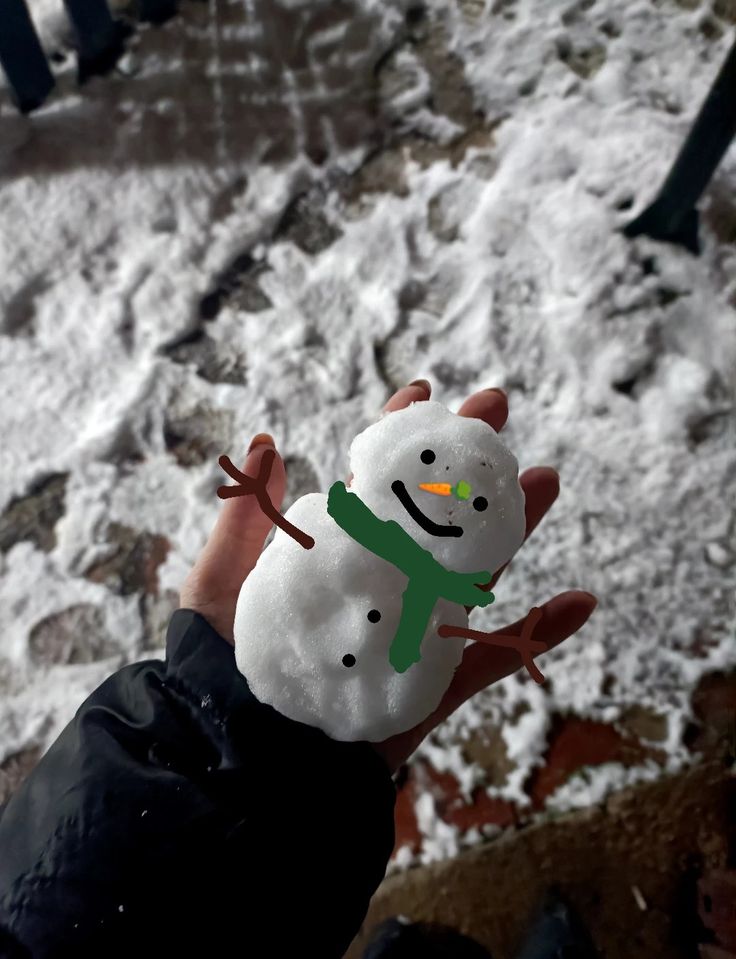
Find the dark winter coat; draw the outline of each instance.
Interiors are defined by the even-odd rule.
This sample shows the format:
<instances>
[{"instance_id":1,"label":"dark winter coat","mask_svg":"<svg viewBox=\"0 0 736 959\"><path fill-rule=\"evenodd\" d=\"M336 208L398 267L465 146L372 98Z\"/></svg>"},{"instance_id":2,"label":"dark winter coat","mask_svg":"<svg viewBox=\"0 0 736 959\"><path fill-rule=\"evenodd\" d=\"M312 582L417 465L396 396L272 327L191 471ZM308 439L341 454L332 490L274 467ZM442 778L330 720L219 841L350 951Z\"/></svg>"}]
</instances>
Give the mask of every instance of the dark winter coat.
<instances>
[{"instance_id":1,"label":"dark winter coat","mask_svg":"<svg viewBox=\"0 0 736 959\"><path fill-rule=\"evenodd\" d=\"M194 956L340 957L359 928L371 896L381 879L393 844L394 785L385 763L367 743L337 743L318 730L289 720L255 699L235 664L234 651L199 614L183 610L174 614L168 633L166 662L149 661L122 668L93 693L13 798L0 818L0 956L64 957L155 956L164 959Z\"/></svg>"}]
</instances>

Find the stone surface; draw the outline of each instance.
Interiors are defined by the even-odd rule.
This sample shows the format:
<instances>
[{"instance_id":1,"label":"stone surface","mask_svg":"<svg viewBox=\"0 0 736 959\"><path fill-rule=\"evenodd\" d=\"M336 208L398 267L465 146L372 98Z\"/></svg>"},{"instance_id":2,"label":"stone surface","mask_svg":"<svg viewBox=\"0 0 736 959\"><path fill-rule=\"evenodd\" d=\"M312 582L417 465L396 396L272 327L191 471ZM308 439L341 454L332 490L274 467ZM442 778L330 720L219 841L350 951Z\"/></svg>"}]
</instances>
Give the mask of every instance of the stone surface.
<instances>
[{"instance_id":1,"label":"stone surface","mask_svg":"<svg viewBox=\"0 0 736 959\"><path fill-rule=\"evenodd\" d=\"M32 486L27 495L13 499L0 518L0 552L6 552L15 544L22 541L31 541L40 549L46 552L52 551L56 543L54 528L64 512L65 492L68 474L58 473L41 479Z\"/></svg>"},{"instance_id":2,"label":"stone surface","mask_svg":"<svg viewBox=\"0 0 736 959\"><path fill-rule=\"evenodd\" d=\"M618 727L642 740L657 742L663 741L667 735L667 722L666 717L662 716L643 706L635 705L626 710L617 724Z\"/></svg>"},{"instance_id":3,"label":"stone surface","mask_svg":"<svg viewBox=\"0 0 736 959\"><path fill-rule=\"evenodd\" d=\"M406 767L397 795L395 854L405 845L415 852L419 851L421 835L416 816L416 802L425 790L432 795L437 814L442 821L459 829L461 834L475 828L482 833L489 828L505 828L511 825L528 823L536 811L544 809L547 798L575 774L606 763L618 763L626 767L637 766L648 760L663 763L665 754L645 741L661 739L664 729L661 722L642 710L631 710L620 724L614 725L583 720L576 717L556 717L548 736L548 745L543 762L525 785L533 807L520 809L514 803L489 796L482 785L474 789L469 803L463 798L458 781L451 772L439 772L426 762L417 762ZM462 747L466 760L475 762L482 771L484 784L488 786L502 786L513 768L499 730L491 726L475 733ZM711 712L705 721L706 735L712 736Z\"/></svg>"},{"instance_id":4,"label":"stone surface","mask_svg":"<svg viewBox=\"0 0 736 959\"><path fill-rule=\"evenodd\" d=\"M230 445L234 412L213 407L205 403L198 403L194 407L176 406L167 412L164 430L164 440L166 447L173 455L179 465L185 467L197 466L209 459L215 459Z\"/></svg>"},{"instance_id":5,"label":"stone surface","mask_svg":"<svg viewBox=\"0 0 736 959\"><path fill-rule=\"evenodd\" d=\"M703 924L713 936L718 944L731 950L736 949L736 870L715 870L701 878L698 884L699 904L699 915Z\"/></svg>"},{"instance_id":6,"label":"stone surface","mask_svg":"<svg viewBox=\"0 0 736 959\"><path fill-rule=\"evenodd\" d=\"M172 65L169 69L146 73L128 88L143 107L141 157L146 163L169 162L185 139L187 153L194 154L210 167L227 156L248 160L257 152L263 163L282 163L302 148L313 163L323 164L334 146L349 150L362 144L376 129L378 122L373 68L383 49L375 44L377 13L344 0L331 3L279 2L272 0L252 0L248 7L230 3L188 3L181 16L155 34L155 42L142 30L135 52L140 60L153 45L163 61ZM177 102L185 85L189 95L188 112L194 121L182 131L172 115L170 127L162 133L157 107L161 101ZM65 165L64 156L34 158L32 149L19 160L23 166ZM63 55L71 45L67 20L60 7L58 20L64 36L54 45ZM106 89L85 91L88 99L105 99ZM134 56L121 66L130 75L136 72ZM94 156L98 145L90 141L80 148ZM106 116L99 121L115 124L119 116ZM227 69L234 61L240 69Z\"/></svg>"},{"instance_id":7,"label":"stone surface","mask_svg":"<svg viewBox=\"0 0 736 959\"><path fill-rule=\"evenodd\" d=\"M37 666L48 666L62 664L90 663L113 655L120 650L105 630L103 610L91 604L78 604L43 619L32 629L29 639L29 650L32 662Z\"/></svg>"},{"instance_id":8,"label":"stone surface","mask_svg":"<svg viewBox=\"0 0 736 959\"><path fill-rule=\"evenodd\" d=\"M598 44L592 44L588 46L575 45L568 38L563 36L557 39L557 52L560 59L565 64L575 73L583 79L588 79L595 75L605 62L606 56L604 47Z\"/></svg>"},{"instance_id":9,"label":"stone surface","mask_svg":"<svg viewBox=\"0 0 736 959\"><path fill-rule=\"evenodd\" d=\"M95 562L86 570L85 575L91 582L103 583L114 592L123 595L130 595L140 591L155 595L158 591L158 568L165 559L170 548L170 544L165 537L147 532L141 532L117 523L110 523L107 532L108 556Z\"/></svg>"},{"instance_id":10,"label":"stone surface","mask_svg":"<svg viewBox=\"0 0 736 959\"><path fill-rule=\"evenodd\" d=\"M172 590L165 590L156 595L147 593L142 596L140 605L143 624L143 651L161 651L165 646L166 634L171 616L179 606L179 594Z\"/></svg>"},{"instance_id":11,"label":"stone surface","mask_svg":"<svg viewBox=\"0 0 736 959\"><path fill-rule=\"evenodd\" d=\"M663 780L621 791L604 804L517 830L507 830L502 836L445 862L417 868L385 880L373 899L363 930L347 954L348 959L358 959L368 931L385 917L400 914L414 920L446 923L477 939L492 952L494 959L512 959L529 917L545 890L554 882L590 929L596 946L607 959L690 959L705 933L697 917L696 882L702 871L726 865L729 845L736 837L736 821L732 815L736 798L736 780L721 763L707 763Z\"/></svg>"},{"instance_id":12,"label":"stone surface","mask_svg":"<svg viewBox=\"0 0 736 959\"><path fill-rule=\"evenodd\" d=\"M46 285L42 278L36 277L22 284L6 305L0 320L0 329L6 336L29 337L33 335L36 312L36 298L45 291Z\"/></svg>"},{"instance_id":13,"label":"stone surface","mask_svg":"<svg viewBox=\"0 0 736 959\"><path fill-rule=\"evenodd\" d=\"M274 236L278 239L291 241L307 254L315 255L326 249L342 235L342 231L328 219L323 209L325 196L322 190L318 189L298 196L287 206Z\"/></svg>"},{"instance_id":14,"label":"stone surface","mask_svg":"<svg viewBox=\"0 0 736 959\"><path fill-rule=\"evenodd\" d=\"M233 259L218 275L215 279L214 287L201 299L199 308L200 318L206 321L214 320L225 303L248 312L258 313L269 308L273 305L260 286L259 278L270 269L266 263L255 260L249 252L244 252Z\"/></svg>"},{"instance_id":15,"label":"stone surface","mask_svg":"<svg viewBox=\"0 0 736 959\"><path fill-rule=\"evenodd\" d=\"M395 854L404 847L409 847L414 854L420 852L421 836L414 805L424 792L429 792L433 799L435 811L442 821L457 828L462 834L473 828L483 831L491 828L495 831L514 825L518 822L518 814L515 806L510 802L489 796L483 788L479 787L473 790L469 802L462 796L459 784L454 775L448 772L439 772L427 763L419 762L408 768L398 791L395 815Z\"/></svg>"},{"instance_id":16,"label":"stone surface","mask_svg":"<svg viewBox=\"0 0 736 959\"><path fill-rule=\"evenodd\" d=\"M736 23L736 0L714 0L712 7L715 14L730 23Z\"/></svg>"},{"instance_id":17,"label":"stone surface","mask_svg":"<svg viewBox=\"0 0 736 959\"><path fill-rule=\"evenodd\" d=\"M696 688L692 698L694 719L685 732L685 740L689 748L695 753L722 757L726 760L736 763L736 670L728 673L720 672L711 674L703 678Z\"/></svg>"},{"instance_id":18,"label":"stone surface","mask_svg":"<svg viewBox=\"0 0 736 959\"><path fill-rule=\"evenodd\" d=\"M509 758L506 745L501 734L500 728L489 725L472 733L467 740L463 742L463 752L468 761L477 763L483 770L486 782L491 786L499 786L503 785L514 768L514 762ZM515 719L524 712L520 709L515 715Z\"/></svg>"},{"instance_id":19,"label":"stone surface","mask_svg":"<svg viewBox=\"0 0 736 959\"><path fill-rule=\"evenodd\" d=\"M462 854L448 863L415 868L386 880L375 898L365 930L385 916L399 913L422 920L448 923L477 938L498 957L512 957L515 939L502 932L510 925L521 936L525 919L548 884L562 879L561 888L585 917L604 956L686 958L704 932L696 917L695 881L704 869L727 863L729 846L736 837L736 782L729 772L736 762L736 673L717 672L704 678L695 690L692 703L694 718L685 739L697 757L697 765L681 774L614 793L604 804L560 818L543 812L543 818L532 826L534 813L544 810L547 798L573 775L606 762L633 768L647 761L662 763L665 756L657 746L666 735L665 718L640 705L629 707L615 724L605 724L567 715L554 718L543 763L526 784L533 806L525 809L489 796L481 786L473 790L470 802L465 800L452 773L439 773L424 761L405 767L397 780L395 855L403 846L417 854L423 842L415 807L422 793L430 793L439 820L458 829L458 838L471 829L486 837L502 833L497 840ZM488 784L501 785L512 768L499 730L491 727L475 732L462 748L467 759L478 763ZM482 906L484 889L502 889L501 904ZM678 940L685 934L690 952ZM519 875L515 856L523 863ZM591 861L602 856L600 868ZM447 894L451 901L437 907Z\"/></svg>"},{"instance_id":20,"label":"stone surface","mask_svg":"<svg viewBox=\"0 0 736 959\"><path fill-rule=\"evenodd\" d=\"M34 767L40 757L41 750L36 747L30 747L5 759L0 765L0 808L6 802Z\"/></svg>"},{"instance_id":21,"label":"stone surface","mask_svg":"<svg viewBox=\"0 0 736 959\"><path fill-rule=\"evenodd\" d=\"M245 385L247 378L245 360L232 346L226 347L220 345L200 328L163 350L173 362L192 365L198 376L210 383L229 383L237 385ZM238 301L243 289L239 288L234 298Z\"/></svg>"},{"instance_id":22,"label":"stone surface","mask_svg":"<svg viewBox=\"0 0 736 959\"><path fill-rule=\"evenodd\" d=\"M639 765L648 759L663 762L665 756L656 750L641 744L635 737L624 735L611 725L573 717L555 717L548 739L549 745L543 766L535 772L527 788L535 806L543 808L545 800L575 773L584 768L615 762L628 767Z\"/></svg>"},{"instance_id":23,"label":"stone surface","mask_svg":"<svg viewBox=\"0 0 736 959\"><path fill-rule=\"evenodd\" d=\"M286 455L284 459L287 481L286 494L281 508L282 514L300 497L309 493L321 491L319 478L313 465L306 457L295 455Z\"/></svg>"},{"instance_id":24,"label":"stone surface","mask_svg":"<svg viewBox=\"0 0 736 959\"><path fill-rule=\"evenodd\" d=\"M716 179L710 186L708 192L708 201L703 213L703 220L721 242L726 243L736 244L736 202L728 189Z\"/></svg>"}]
</instances>

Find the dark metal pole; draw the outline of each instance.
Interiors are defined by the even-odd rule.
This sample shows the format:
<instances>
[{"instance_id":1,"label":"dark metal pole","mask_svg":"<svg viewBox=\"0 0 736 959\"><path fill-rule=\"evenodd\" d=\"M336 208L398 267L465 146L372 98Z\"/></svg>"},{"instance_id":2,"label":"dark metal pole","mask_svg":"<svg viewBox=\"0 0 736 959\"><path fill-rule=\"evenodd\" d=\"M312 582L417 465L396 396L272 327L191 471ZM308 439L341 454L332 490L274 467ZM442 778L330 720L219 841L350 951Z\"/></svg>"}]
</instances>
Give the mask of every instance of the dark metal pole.
<instances>
[{"instance_id":1,"label":"dark metal pole","mask_svg":"<svg viewBox=\"0 0 736 959\"><path fill-rule=\"evenodd\" d=\"M697 255L700 251L698 232L698 213L695 205L706 188L736 133L736 41L732 47L667 178L654 202L624 229L625 236L632 237L643 234L655 239L678 243Z\"/></svg>"},{"instance_id":2,"label":"dark metal pole","mask_svg":"<svg viewBox=\"0 0 736 959\"><path fill-rule=\"evenodd\" d=\"M3 0L0 29L0 62L9 82L13 101L21 112L28 113L42 104L56 83L42 48L24 0Z\"/></svg>"},{"instance_id":3,"label":"dark metal pole","mask_svg":"<svg viewBox=\"0 0 736 959\"><path fill-rule=\"evenodd\" d=\"M90 76L107 72L114 66L124 50L124 41L131 31L130 26L112 17L106 0L63 0L76 35L79 61L78 66L79 79L81 83Z\"/></svg>"},{"instance_id":4,"label":"dark metal pole","mask_svg":"<svg viewBox=\"0 0 736 959\"><path fill-rule=\"evenodd\" d=\"M156 24L161 24L172 18L176 14L178 5L178 0L138 0L138 16L142 21L149 22Z\"/></svg>"}]
</instances>

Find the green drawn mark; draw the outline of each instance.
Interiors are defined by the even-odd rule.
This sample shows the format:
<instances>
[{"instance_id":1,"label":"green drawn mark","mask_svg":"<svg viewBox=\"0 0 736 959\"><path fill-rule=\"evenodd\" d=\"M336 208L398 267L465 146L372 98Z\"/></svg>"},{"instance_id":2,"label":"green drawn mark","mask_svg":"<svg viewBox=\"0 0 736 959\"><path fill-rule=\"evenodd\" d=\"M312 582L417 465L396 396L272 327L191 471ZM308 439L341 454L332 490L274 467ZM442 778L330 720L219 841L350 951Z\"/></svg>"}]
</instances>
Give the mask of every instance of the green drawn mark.
<instances>
[{"instance_id":1,"label":"green drawn mark","mask_svg":"<svg viewBox=\"0 0 736 959\"><path fill-rule=\"evenodd\" d=\"M456 497L461 500L465 500L469 499L471 492L471 485L464 481L459 481L453 491Z\"/></svg>"},{"instance_id":2,"label":"green drawn mark","mask_svg":"<svg viewBox=\"0 0 736 959\"><path fill-rule=\"evenodd\" d=\"M458 604L485 607L494 601L493 593L481 591L478 587L491 581L491 572L459 573L447 570L426 550L419 546L397 522L379 520L356 494L348 492L344 484L338 480L329 490L327 512L347 534L366 549L395 566L408 577L409 582L403 596L402 610L398 627L389 651L389 661L397 672L403 673L414 663L420 661L420 647L430 616L438 598L443 598Z\"/></svg>"}]
</instances>

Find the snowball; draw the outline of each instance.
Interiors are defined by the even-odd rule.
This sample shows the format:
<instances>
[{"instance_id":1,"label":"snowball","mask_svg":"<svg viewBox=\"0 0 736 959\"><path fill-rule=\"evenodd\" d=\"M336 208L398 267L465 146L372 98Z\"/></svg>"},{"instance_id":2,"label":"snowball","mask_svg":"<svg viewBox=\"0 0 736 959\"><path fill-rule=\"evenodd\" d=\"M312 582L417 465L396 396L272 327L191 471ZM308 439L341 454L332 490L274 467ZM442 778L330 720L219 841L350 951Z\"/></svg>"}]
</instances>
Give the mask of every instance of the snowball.
<instances>
[{"instance_id":1,"label":"snowball","mask_svg":"<svg viewBox=\"0 0 736 959\"><path fill-rule=\"evenodd\" d=\"M456 415L436 401L422 401L388 414L357 436L350 447L350 467L354 475L351 487L380 519L397 521L414 539L448 569L459 572L498 571L522 545L525 530L524 495L518 481L518 463L490 426L478 419ZM471 489L467 500L422 490L419 484L449 484L457 490L461 481ZM414 503L416 520L405 504L407 496ZM463 530L460 536L445 535L453 528ZM432 524L444 529L439 532Z\"/></svg>"},{"instance_id":2,"label":"snowball","mask_svg":"<svg viewBox=\"0 0 736 959\"><path fill-rule=\"evenodd\" d=\"M308 551L279 529L244 584L239 597L234 626L237 664L257 698L291 719L318 727L335 739L379 741L413 727L427 717L439 703L462 657L464 639L437 637L441 623L467 627L465 608L441 599L436 603L421 645L421 660L400 674L389 664L389 649L398 626L407 578L392 565L359 546L327 513L327 496L312 493L299 499L286 513L288 520L314 537L315 545Z\"/></svg>"},{"instance_id":3,"label":"snowball","mask_svg":"<svg viewBox=\"0 0 736 959\"><path fill-rule=\"evenodd\" d=\"M438 637L440 625L467 627L465 607L440 598L435 604L420 647L420 659L400 674L388 659L399 622L408 579L395 565L371 553L344 531L327 511L327 496L312 493L298 500L286 514L288 520L315 539L315 547L307 550L280 529L240 591L234 627L237 663L257 698L292 719L321 728L335 739L379 741L417 725L437 707L462 657L464 639ZM355 438L350 451L353 479L351 488L380 520L393 520L447 569L457 572L495 571L507 562L522 543L524 531L524 497L518 481L518 464L490 427L479 420L456 416L436 402L421 402L384 417Z\"/></svg>"}]
</instances>

